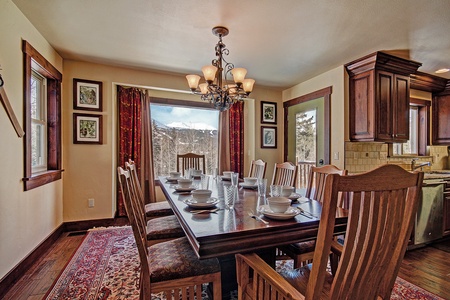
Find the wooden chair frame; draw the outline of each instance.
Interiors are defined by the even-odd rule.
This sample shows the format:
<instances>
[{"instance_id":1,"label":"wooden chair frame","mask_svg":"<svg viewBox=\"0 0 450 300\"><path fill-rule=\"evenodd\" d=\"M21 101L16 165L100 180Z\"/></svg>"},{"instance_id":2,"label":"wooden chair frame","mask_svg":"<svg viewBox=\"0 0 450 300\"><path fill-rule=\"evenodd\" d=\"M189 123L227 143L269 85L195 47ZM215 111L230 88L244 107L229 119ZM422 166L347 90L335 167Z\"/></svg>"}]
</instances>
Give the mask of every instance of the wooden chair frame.
<instances>
[{"instance_id":1,"label":"wooden chair frame","mask_svg":"<svg viewBox=\"0 0 450 300\"><path fill-rule=\"evenodd\" d=\"M266 167L267 163L260 159L256 160L252 160L251 163L248 177L253 177L263 179L265 176Z\"/></svg>"},{"instance_id":2,"label":"wooden chair frame","mask_svg":"<svg viewBox=\"0 0 450 300\"><path fill-rule=\"evenodd\" d=\"M192 153L188 153L184 154L177 154L177 172L181 172L182 176L184 176L184 172L186 169L193 168L198 170L202 170L203 174L206 174L206 172L205 155L203 155Z\"/></svg>"},{"instance_id":3,"label":"wooden chair frame","mask_svg":"<svg viewBox=\"0 0 450 300\"><path fill-rule=\"evenodd\" d=\"M283 163L276 163L274 169L271 185L293 186L295 185L296 176L297 174L296 169L297 171L297 166L293 164L290 162L285 162Z\"/></svg>"},{"instance_id":4,"label":"wooden chair frame","mask_svg":"<svg viewBox=\"0 0 450 300\"><path fill-rule=\"evenodd\" d=\"M317 238L317 245L312 264L280 276L255 254L237 255L238 299L389 299L410 237L419 202L424 172L411 173L395 165L384 165L372 171L358 175L342 176L333 173L326 177L323 207ZM339 192L350 194L350 203L345 242L343 246L335 250L341 253L335 277L327 272L328 256L333 247L333 236Z\"/></svg>"}]
</instances>

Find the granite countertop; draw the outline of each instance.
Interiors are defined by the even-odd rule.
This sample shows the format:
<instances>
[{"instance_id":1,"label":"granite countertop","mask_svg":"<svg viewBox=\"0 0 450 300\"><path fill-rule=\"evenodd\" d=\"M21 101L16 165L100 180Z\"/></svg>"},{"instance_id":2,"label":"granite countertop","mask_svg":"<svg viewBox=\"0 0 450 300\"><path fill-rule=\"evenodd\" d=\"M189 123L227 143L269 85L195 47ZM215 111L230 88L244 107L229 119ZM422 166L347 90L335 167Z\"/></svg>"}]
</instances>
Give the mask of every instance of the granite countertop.
<instances>
[{"instance_id":1,"label":"granite countertop","mask_svg":"<svg viewBox=\"0 0 450 300\"><path fill-rule=\"evenodd\" d=\"M450 170L433 170L435 171L425 172L424 177L424 179L439 179L446 178L444 179L450 178Z\"/></svg>"}]
</instances>

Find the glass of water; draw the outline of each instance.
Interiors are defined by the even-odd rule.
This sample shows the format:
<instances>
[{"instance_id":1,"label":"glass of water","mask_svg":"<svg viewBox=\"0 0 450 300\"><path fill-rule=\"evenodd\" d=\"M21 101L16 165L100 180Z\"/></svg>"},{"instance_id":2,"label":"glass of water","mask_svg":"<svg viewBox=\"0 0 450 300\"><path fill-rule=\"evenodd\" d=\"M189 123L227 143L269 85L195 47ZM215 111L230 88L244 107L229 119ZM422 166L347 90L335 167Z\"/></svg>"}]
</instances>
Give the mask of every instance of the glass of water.
<instances>
[{"instance_id":1,"label":"glass of water","mask_svg":"<svg viewBox=\"0 0 450 300\"><path fill-rule=\"evenodd\" d=\"M231 184L232 185L223 185L224 193L224 199L225 207L228 209L233 209L235 204L237 193L237 186L235 186Z\"/></svg>"}]
</instances>

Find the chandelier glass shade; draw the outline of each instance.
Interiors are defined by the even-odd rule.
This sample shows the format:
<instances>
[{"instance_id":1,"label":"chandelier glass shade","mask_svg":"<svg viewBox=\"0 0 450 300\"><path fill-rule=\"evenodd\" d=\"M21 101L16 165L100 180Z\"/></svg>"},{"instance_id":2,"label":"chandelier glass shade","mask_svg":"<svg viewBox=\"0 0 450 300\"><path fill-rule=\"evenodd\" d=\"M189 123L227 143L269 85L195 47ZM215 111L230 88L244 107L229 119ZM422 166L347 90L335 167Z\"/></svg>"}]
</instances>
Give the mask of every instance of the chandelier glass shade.
<instances>
[{"instance_id":1,"label":"chandelier glass shade","mask_svg":"<svg viewBox=\"0 0 450 300\"><path fill-rule=\"evenodd\" d=\"M227 28L219 26L212 29L213 34L219 37L219 41L215 47L216 56L211 65L203 66L202 71L205 81L206 82L200 83L201 76L195 74L186 76L191 91L195 94L201 95L202 100L208 101L214 105L215 109L222 111L229 109L235 103L249 96L252 91L255 80L251 79L245 79L247 71L245 68L235 68L233 64L226 61L223 56L230 53L222 41L222 37L228 35L229 32ZM231 72L233 79L233 83L227 79Z\"/></svg>"}]
</instances>

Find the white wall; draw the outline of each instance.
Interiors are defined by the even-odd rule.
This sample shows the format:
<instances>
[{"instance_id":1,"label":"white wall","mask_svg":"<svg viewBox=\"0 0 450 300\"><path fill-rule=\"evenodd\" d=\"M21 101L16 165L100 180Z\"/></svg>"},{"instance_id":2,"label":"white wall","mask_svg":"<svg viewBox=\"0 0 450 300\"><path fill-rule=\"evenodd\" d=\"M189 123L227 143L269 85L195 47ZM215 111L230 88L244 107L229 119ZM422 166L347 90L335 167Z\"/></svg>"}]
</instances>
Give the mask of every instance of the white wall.
<instances>
[{"instance_id":1,"label":"white wall","mask_svg":"<svg viewBox=\"0 0 450 300\"><path fill-rule=\"evenodd\" d=\"M0 279L4 276L62 223L62 180L57 181L29 191L24 192L22 179L24 175L24 160L23 139L17 136L7 116L5 109L0 105L0 155L1 159L0 194ZM62 73L62 59L10 0L0 0L0 62L1 68L0 72L5 82L4 88L19 121L23 128L23 66L22 39L26 40Z\"/></svg>"}]
</instances>

